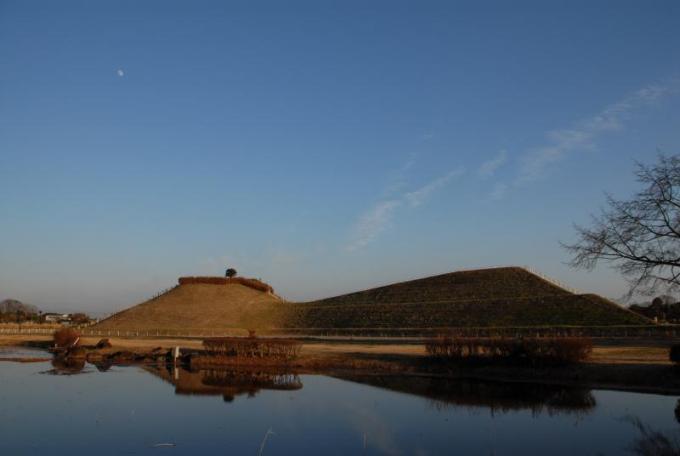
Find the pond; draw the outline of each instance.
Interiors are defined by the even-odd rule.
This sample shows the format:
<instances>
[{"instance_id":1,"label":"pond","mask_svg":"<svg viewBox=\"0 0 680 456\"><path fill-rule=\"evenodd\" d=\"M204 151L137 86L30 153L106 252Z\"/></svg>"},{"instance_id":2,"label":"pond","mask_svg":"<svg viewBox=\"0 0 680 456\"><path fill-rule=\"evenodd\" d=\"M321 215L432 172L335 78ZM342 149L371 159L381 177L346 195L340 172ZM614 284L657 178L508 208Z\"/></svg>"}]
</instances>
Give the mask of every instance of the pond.
<instances>
[{"instance_id":1,"label":"pond","mask_svg":"<svg viewBox=\"0 0 680 456\"><path fill-rule=\"evenodd\" d=\"M54 366L49 361L34 363L0 362L0 454L100 454L264 454L407 454L422 455L449 454L472 455L539 454L562 455L585 454L654 454L659 445L674 444L680 436L680 426L674 414L678 397L602 390L577 389L553 386L491 382L439 380L425 377L299 375L293 372L214 370L192 371L162 367L132 367ZM19 352L0 348L0 357L41 357L45 353L24 349Z\"/></svg>"}]
</instances>

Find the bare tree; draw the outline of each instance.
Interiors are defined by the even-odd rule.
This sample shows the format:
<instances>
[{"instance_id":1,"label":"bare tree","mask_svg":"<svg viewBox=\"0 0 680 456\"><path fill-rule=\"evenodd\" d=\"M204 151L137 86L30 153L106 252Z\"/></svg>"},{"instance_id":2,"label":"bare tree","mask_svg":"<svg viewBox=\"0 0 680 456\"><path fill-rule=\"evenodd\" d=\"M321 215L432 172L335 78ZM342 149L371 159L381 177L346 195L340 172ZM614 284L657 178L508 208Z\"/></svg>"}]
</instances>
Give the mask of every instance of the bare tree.
<instances>
[{"instance_id":1,"label":"bare tree","mask_svg":"<svg viewBox=\"0 0 680 456\"><path fill-rule=\"evenodd\" d=\"M650 167L637 162L635 174L643 188L629 200L617 200L607 193L607 208L602 210L599 216L592 216L592 227L575 226L579 238L574 244L562 244L573 256L570 266L592 270L600 260L609 263L622 274L629 284L628 298L636 294L653 295L660 288L671 291L680 289L680 156L670 156L660 155L656 164Z\"/></svg>"},{"instance_id":2,"label":"bare tree","mask_svg":"<svg viewBox=\"0 0 680 456\"><path fill-rule=\"evenodd\" d=\"M84 313L75 313L71 315L71 319L72 323L80 325L81 324L86 324L90 322L90 320L89 316Z\"/></svg>"}]
</instances>

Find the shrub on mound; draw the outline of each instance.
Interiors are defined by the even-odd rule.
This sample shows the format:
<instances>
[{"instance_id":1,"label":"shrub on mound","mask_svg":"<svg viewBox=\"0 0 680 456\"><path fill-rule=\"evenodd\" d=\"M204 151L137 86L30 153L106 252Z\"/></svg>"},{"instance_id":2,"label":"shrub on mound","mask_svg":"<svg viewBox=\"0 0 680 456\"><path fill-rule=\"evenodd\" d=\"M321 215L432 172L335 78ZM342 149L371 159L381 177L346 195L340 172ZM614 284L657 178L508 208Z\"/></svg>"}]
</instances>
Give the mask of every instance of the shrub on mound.
<instances>
[{"instance_id":1,"label":"shrub on mound","mask_svg":"<svg viewBox=\"0 0 680 456\"><path fill-rule=\"evenodd\" d=\"M77 346L79 342L80 336L78 332L71 328L61 328L53 333L53 340L56 347L61 348L65 348Z\"/></svg>"},{"instance_id":2,"label":"shrub on mound","mask_svg":"<svg viewBox=\"0 0 680 456\"><path fill-rule=\"evenodd\" d=\"M263 292L273 293L273 288L268 284L256 279L252 279L240 277L235 277L228 279L228 283L237 283Z\"/></svg>"},{"instance_id":3,"label":"shrub on mound","mask_svg":"<svg viewBox=\"0 0 680 456\"><path fill-rule=\"evenodd\" d=\"M427 353L432 357L454 361L505 361L535 365L560 365L581 362L587 359L592 350L592 342L589 338L576 337L554 338L463 338L442 336L428 340L425 344Z\"/></svg>"},{"instance_id":4,"label":"shrub on mound","mask_svg":"<svg viewBox=\"0 0 680 456\"><path fill-rule=\"evenodd\" d=\"M263 292L273 293L273 288L268 284L256 279L240 277L233 277L229 278L225 277L179 277L179 285L196 284L205 284L220 285L239 284Z\"/></svg>"}]
</instances>

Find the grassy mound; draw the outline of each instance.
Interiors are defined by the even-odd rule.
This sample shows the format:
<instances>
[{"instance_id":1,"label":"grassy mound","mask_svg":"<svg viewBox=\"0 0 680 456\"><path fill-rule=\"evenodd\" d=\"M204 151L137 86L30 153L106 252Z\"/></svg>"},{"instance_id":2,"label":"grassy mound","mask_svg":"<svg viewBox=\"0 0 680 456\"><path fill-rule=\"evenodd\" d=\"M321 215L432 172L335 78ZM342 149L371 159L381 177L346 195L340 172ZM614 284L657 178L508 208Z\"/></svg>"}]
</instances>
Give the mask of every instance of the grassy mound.
<instances>
[{"instance_id":1,"label":"grassy mound","mask_svg":"<svg viewBox=\"0 0 680 456\"><path fill-rule=\"evenodd\" d=\"M466 300L495 299L529 297L549 295L571 295L572 293L520 267L505 267L454 272L384 286L321 300L309 303L315 305L335 305L377 303L403 303Z\"/></svg>"},{"instance_id":2,"label":"grassy mound","mask_svg":"<svg viewBox=\"0 0 680 456\"><path fill-rule=\"evenodd\" d=\"M307 303L284 302L271 292L271 287L260 282L242 283L234 279L216 278L182 278L178 286L160 296L106 319L94 328L98 330L159 331L220 331L253 329L258 331L296 329L299 334L306 329L395 328L423 329L461 327L591 326L636 325L650 324L648 320L596 295L575 294L522 268L510 267L456 272L389 285Z\"/></svg>"},{"instance_id":3,"label":"grassy mound","mask_svg":"<svg viewBox=\"0 0 680 456\"><path fill-rule=\"evenodd\" d=\"M580 326L645 325L649 321L599 296L589 294L577 295L522 268L515 267L454 272L390 285L307 303L292 305L286 320L286 326L304 328L424 328L510 326Z\"/></svg>"},{"instance_id":4,"label":"grassy mound","mask_svg":"<svg viewBox=\"0 0 680 456\"><path fill-rule=\"evenodd\" d=\"M165 330L221 330L231 328L256 329L281 326L282 322L276 320L278 313L276 307L282 302L275 296L236 282L228 285L220 285L193 282L180 285L160 296L121 312L100 322L94 329L109 330L125 330L142 331Z\"/></svg>"},{"instance_id":5,"label":"grassy mound","mask_svg":"<svg viewBox=\"0 0 680 456\"><path fill-rule=\"evenodd\" d=\"M379 303L369 304L364 301L360 304L299 304L291 307L287 322L288 327L311 328L435 328L460 327L587 326L632 325L648 324L648 321L600 297L593 295L556 295L550 296L497 299L492 298L423 302L395 303Z\"/></svg>"}]
</instances>

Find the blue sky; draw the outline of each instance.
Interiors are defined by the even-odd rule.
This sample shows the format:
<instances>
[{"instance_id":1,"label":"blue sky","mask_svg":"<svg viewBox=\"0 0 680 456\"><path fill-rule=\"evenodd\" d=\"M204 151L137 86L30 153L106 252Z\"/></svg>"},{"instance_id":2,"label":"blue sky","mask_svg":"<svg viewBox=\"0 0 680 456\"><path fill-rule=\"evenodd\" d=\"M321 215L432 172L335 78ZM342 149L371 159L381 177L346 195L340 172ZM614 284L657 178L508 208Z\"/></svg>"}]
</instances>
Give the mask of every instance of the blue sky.
<instances>
[{"instance_id":1,"label":"blue sky","mask_svg":"<svg viewBox=\"0 0 680 456\"><path fill-rule=\"evenodd\" d=\"M604 202L603 191L625 198L637 189L631 173L634 161L653 162L658 152L680 152L680 5L676 2L348 2L163 2L0 1L0 299L12 297L49 309L82 309L97 313L123 308L174 284L178 275L221 275L228 265L245 275L263 278L289 299L309 299L457 269L511 264L531 266L577 288L616 298L625 293L625 282L604 266L592 273L570 270L564 263L569 259L558 243L574 239L573 223L586 223Z\"/></svg>"}]
</instances>

